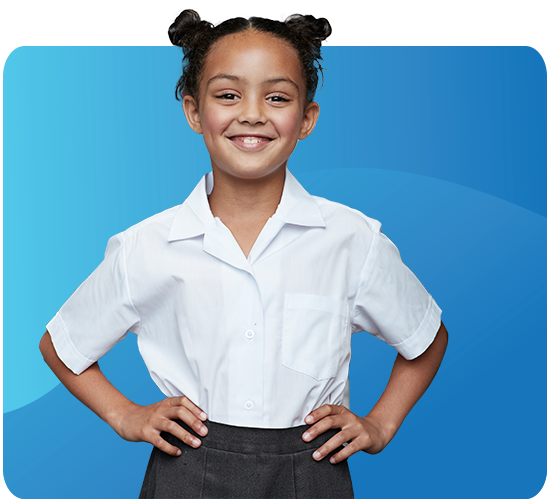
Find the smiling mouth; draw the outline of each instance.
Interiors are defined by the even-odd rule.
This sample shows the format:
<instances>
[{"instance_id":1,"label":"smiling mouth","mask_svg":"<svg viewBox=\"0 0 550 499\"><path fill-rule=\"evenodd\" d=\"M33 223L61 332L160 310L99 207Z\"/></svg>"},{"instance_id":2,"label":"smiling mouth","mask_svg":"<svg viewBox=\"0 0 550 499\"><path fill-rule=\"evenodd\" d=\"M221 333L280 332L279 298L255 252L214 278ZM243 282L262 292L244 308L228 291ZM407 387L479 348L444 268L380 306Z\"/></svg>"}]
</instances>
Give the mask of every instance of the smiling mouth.
<instances>
[{"instance_id":1,"label":"smiling mouth","mask_svg":"<svg viewBox=\"0 0 550 499\"><path fill-rule=\"evenodd\" d=\"M262 136L252 135L248 136L242 135L235 135L237 136L233 136L229 137L230 140L235 141L241 141L245 143L250 144L262 142L271 141L272 139L266 136Z\"/></svg>"},{"instance_id":2,"label":"smiling mouth","mask_svg":"<svg viewBox=\"0 0 550 499\"><path fill-rule=\"evenodd\" d=\"M257 149L263 147L269 143L274 139L264 136L258 136L252 135L248 136L242 135L236 136L228 137L233 143L239 147L246 149Z\"/></svg>"}]
</instances>

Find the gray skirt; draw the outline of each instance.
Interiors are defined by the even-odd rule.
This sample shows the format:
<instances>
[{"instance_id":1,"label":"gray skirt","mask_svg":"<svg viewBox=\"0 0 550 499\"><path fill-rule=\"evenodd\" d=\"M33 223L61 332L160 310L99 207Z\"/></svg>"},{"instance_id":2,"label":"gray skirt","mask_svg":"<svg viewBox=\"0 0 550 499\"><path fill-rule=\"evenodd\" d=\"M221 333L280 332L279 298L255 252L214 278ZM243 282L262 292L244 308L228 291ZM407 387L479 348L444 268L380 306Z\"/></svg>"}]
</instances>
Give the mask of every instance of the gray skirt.
<instances>
[{"instance_id":1,"label":"gray skirt","mask_svg":"<svg viewBox=\"0 0 550 499\"><path fill-rule=\"evenodd\" d=\"M304 442L301 437L309 425L283 429L269 429L240 427L205 421L209 431L207 437L201 437L202 445L197 449L187 446L171 434L161 433L162 437L182 451L180 456L174 457L154 448L149 461L139 499L160 498L280 498L353 498L353 490L347 461L331 464L328 456L318 463L312 457L313 452L334 435L337 430L329 430L310 442ZM177 421L184 429L195 435L185 423Z\"/></svg>"}]
</instances>

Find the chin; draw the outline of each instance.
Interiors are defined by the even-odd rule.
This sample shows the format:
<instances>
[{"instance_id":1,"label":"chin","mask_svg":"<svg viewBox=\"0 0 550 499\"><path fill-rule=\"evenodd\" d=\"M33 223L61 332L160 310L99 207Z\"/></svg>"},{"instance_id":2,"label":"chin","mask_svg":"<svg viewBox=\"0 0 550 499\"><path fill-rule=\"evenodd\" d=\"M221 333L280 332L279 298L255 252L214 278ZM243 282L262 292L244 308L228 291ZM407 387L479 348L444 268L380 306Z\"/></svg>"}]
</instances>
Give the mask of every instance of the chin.
<instances>
[{"instance_id":1,"label":"chin","mask_svg":"<svg viewBox=\"0 0 550 499\"><path fill-rule=\"evenodd\" d=\"M256 166L252 166L248 167L244 166L240 167L238 170L234 169L223 168L215 167L217 168L226 175L229 176L245 180L261 179L275 174L281 170L285 171L286 162L281 165L277 167L273 168L260 168Z\"/></svg>"}]
</instances>

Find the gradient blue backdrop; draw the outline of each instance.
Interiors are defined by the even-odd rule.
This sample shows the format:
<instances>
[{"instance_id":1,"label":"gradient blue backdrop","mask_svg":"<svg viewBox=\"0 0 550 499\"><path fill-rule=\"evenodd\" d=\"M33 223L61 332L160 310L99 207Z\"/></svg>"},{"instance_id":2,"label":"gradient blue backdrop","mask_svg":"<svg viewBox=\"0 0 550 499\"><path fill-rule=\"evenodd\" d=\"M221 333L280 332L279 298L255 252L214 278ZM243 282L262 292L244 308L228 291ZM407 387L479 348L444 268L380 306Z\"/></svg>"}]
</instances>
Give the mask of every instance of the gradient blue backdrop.
<instances>
[{"instance_id":1,"label":"gradient blue backdrop","mask_svg":"<svg viewBox=\"0 0 550 499\"><path fill-rule=\"evenodd\" d=\"M356 454L349 461L357 497L482 498L530 498L542 488L546 473L546 68L538 52L526 47L417 48L325 47L325 82L317 97L322 113L314 134L297 146L288 166L309 192L352 206L383 222L383 231L399 246L403 258L443 308L443 319L450 333L449 349L437 377L388 447L379 455ZM21 498L137 498L151 445L125 442L65 390L43 362L37 346L47 324L66 299L101 261L108 238L145 218L182 202L210 166L204 143L188 127L173 91L180 72L181 52L175 48L74 48L22 47L10 54L4 70L4 477L10 490ZM351 393L353 411L365 415L384 389L396 351L363 332L352 338ZM104 372L122 392L139 404L153 403L162 397L139 356L134 335L130 335L99 362Z\"/></svg>"}]
</instances>

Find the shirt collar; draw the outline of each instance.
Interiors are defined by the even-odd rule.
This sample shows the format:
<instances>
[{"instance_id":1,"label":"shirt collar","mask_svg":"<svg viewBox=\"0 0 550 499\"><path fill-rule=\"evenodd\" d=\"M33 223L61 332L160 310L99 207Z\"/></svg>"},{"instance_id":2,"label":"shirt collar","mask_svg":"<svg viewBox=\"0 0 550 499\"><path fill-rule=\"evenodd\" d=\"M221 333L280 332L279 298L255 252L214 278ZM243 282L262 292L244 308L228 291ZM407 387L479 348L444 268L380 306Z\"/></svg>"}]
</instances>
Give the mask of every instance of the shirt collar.
<instances>
[{"instance_id":1,"label":"shirt collar","mask_svg":"<svg viewBox=\"0 0 550 499\"><path fill-rule=\"evenodd\" d=\"M203 177L189 196L176 212L167 241L187 239L204 234L209 224L216 223L208 202L208 196L212 191L214 183L213 173L209 172ZM327 227L316 201L300 184L286 167L285 181L281 200L273 217L279 219L288 224L310 227Z\"/></svg>"}]
</instances>

